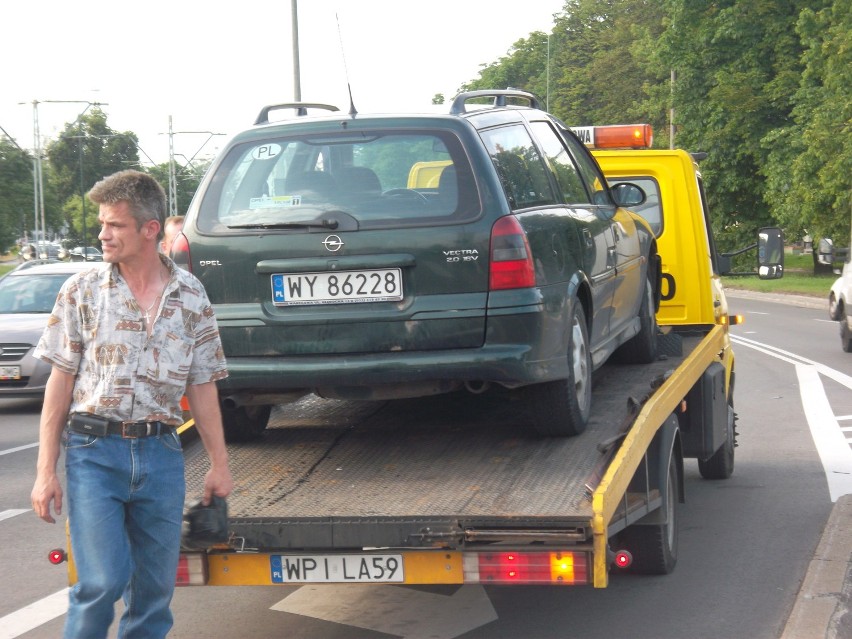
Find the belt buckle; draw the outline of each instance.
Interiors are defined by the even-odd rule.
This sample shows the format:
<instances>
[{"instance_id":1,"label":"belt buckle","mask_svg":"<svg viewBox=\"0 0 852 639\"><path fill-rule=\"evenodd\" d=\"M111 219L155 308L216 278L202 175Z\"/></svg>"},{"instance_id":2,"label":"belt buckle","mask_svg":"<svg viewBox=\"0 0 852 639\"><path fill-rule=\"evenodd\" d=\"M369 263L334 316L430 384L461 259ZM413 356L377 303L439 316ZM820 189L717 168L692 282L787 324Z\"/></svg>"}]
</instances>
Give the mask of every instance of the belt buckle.
<instances>
[{"instance_id":1,"label":"belt buckle","mask_svg":"<svg viewBox=\"0 0 852 639\"><path fill-rule=\"evenodd\" d=\"M138 422L133 422L121 421L121 434L122 438L129 439L135 439L139 437L139 435L135 434L135 431L128 431L128 427L134 427L138 425Z\"/></svg>"}]
</instances>

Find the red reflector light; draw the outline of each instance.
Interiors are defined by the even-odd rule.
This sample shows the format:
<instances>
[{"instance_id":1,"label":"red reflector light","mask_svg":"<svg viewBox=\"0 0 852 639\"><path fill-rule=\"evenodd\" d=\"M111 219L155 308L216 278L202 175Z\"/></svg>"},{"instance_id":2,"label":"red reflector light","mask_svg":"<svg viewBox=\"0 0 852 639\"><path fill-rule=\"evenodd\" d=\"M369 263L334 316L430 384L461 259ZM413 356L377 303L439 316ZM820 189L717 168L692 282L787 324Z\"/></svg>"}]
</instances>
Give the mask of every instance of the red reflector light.
<instances>
[{"instance_id":1,"label":"red reflector light","mask_svg":"<svg viewBox=\"0 0 852 639\"><path fill-rule=\"evenodd\" d=\"M64 550L58 549L54 549L49 552L48 557L49 562L55 565L58 565L62 563L66 560L66 554Z\"/></svg>"},{"instance_id":2,"label":"red reflector light","mask_svg":"<svg viewBox=\"0 0 852 639\"><path fill-rule=\"evenodd\" d=\"M626 569L632 564L633 560L632 554L626 550L620 550L615 553L614 564L617 568Z\"/></svg>"},{"instance_id":3,"label":"red reflector light","mask_svg":"<svg viewBox=\"0 0 852 639\"><path fill-rule=\"evenodd\" d=\"M207 582L207 565L205 556L200 553L191 553L189 554L181 554L180 557L176 575L176 586L188 586L205 585Z\"/></svg>"},{"instance_id":4,"label":"red reflector light","mask_svg":"<svg viewBox=\"0 0 852 639\"><path fill-rule=\"evenodd\" d=\"M505 584L528 585L538 584L559 585L569 585L584 584L588 582L588 563L587 554L567 551L531 552L480 553L478 562L479 584Z\"/></svg>"},{"instance_id":5,"label":"red reflector light","mask_svg":"<svg viewBox=\"0 0 852 639\"><path fill-rule=\"evenodd\" d=\"M502 290L522 288L529 288L535 286L535 275L530 248L524 231L517 219L512 216L505 216L496 221L492 229L491 238L489 286L491 290Z\"/></svg>"}]
</instances>

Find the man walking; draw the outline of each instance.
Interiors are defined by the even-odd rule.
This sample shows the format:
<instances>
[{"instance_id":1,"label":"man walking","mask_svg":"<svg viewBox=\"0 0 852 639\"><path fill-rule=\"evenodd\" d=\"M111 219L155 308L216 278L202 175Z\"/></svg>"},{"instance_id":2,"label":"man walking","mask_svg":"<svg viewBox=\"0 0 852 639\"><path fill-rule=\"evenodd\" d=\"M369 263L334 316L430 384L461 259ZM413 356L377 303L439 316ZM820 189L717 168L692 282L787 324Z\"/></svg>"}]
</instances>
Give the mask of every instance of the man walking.
<instances>
[{"instance_id":1,"label":"man walking","mask_svg":"<svg viewBox=\"0 0 852 639\"><path fill-rule=\"evenodd\" d=\"M228 376L216 322L206 293L198 280L158 251L167 209L163 189L150 175L136 171L121 171L98 182L88 196L98 204L104 264L72 276L63 287L34 355L52 364L40 424L40 444L32 503L37 516L53 524L52 512L61 513L63 493L55 467L64 443L71 545L79 581L72 587L64 635L68 639L106 637L117 598L124 597L125 610L118 627L118 637L164 638L173 624L170 608L178 560L185 487L182 451L175 427L182 423L181 398L186 394L195 423L210 460L202 501L208 504L214 494L224 498L232 490L215 381Z\"/></svg>"}]
</instances>

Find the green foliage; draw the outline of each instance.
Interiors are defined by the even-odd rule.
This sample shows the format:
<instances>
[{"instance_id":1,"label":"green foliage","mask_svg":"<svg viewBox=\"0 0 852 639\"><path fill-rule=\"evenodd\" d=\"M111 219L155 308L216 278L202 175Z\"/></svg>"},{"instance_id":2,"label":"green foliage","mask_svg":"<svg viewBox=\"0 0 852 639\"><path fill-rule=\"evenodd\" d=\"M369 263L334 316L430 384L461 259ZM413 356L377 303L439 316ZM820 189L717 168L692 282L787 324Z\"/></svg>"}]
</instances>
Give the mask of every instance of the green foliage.
<instances>
[{"instance_id":1,"label":"green foliage","mask_svg":"<svg viewBox=\"0 0 852 639\"><path fill-rule=\"evenodd\" d=\"M676 147L708 153L702 167L716 240L721 251L732 251L751 242L758 227L776 224L785 227L787 238L834 236L837 245L846 245L850 234L852 155L852 3L845 0L566 0L550 35L536 32L516 42L506 56L482 68L479 78L465 85L464 89L518 87L546 97L549 110L570 125L647 122L655 126L655 146L669 146L670 109L674 114Z\"/></svg>"},{"instance_id":2,"label":"green foliage","mask_svg":"<svg viewBox=\"0 0 852 639\"><path fill-rule=\"evenodd\" d=\"M33 161L30 155L16 146L4 136L0 136L0 252L6 253L19 237L23 236L27 223L32 221L34 213L33 180Z\"/></svg>"}]
</instances>

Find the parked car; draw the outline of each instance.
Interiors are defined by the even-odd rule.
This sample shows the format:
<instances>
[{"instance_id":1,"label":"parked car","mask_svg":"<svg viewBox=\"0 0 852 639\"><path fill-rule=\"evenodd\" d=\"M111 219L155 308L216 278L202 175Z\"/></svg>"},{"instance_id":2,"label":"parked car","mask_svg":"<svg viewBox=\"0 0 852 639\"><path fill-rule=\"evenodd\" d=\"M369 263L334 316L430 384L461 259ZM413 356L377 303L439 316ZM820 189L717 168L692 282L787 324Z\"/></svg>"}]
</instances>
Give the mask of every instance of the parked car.
<instances>
[{"instance_id":1,"label":"parked car","mask_svg":"<svg viewBox=\"0 0 852 639\"><path fill-rule=\"evenodd\" d=\"M83 261L96 262L103 261L103 257L102 253L98 248L89 246L84 248L80 246L70 249L69 256L72 261Z\"/></svg>"},{"instance_id":2,"label":"parked car","mask_svg":"<svg viewBox=\"0 0 852 639\"><path fill-rule=\"evenodd\" d=\"M312 392L329 398L372 399L414 397L466 389L477 394L495 385L515 392L526 411L525 420L543 435L574 435L584 430L590 413L592 372L617 351L625 361L646 362L656 358L660 268L655 237L645 220L622 207L641 205L646 195L631 183L609 186L593 157L566 125L542 110L536 96L513 89L461 93L444 114L344 115L331 106L302 103L265 106L253 127L235 136L211 166L193 201L171 256L202 279L217 315L230 375L220 383L226 433L231 440L258 436L266 426L272 405ZM293 111L295 118L269 123L270 111Z\"/></svg>"},{"instance_id":3,"label":"parked car","mask_svg":"<svg viewBox=\"0 0 852 639\"><path fill-rule=\"evenodd\" d=\"M829 313L830 319L839 321L841 345L845 352L852 352L852 317L849 308L849 304L852 299L852 262L845 262L843 267L841 275L830 288L828 299Z\"/></svg>"},{"instance_id":4,"label":"parked car","mask_svg":"<svg viewBox=\"0 0 852 639\"><path fill-rule=\"evenodd\" d=\"M29 262L5 275L0 281L0 398L42 396L51 369L50 365L31 356L46 325L61 286L73 273L93 266L84 262L74 263L57 261L49 263L40 263Z\"/></svg>"}]
</instances>

